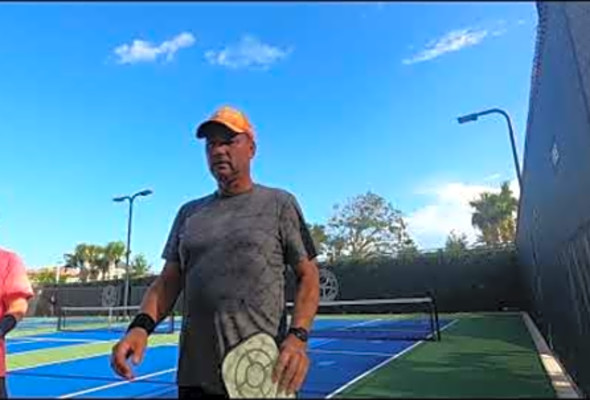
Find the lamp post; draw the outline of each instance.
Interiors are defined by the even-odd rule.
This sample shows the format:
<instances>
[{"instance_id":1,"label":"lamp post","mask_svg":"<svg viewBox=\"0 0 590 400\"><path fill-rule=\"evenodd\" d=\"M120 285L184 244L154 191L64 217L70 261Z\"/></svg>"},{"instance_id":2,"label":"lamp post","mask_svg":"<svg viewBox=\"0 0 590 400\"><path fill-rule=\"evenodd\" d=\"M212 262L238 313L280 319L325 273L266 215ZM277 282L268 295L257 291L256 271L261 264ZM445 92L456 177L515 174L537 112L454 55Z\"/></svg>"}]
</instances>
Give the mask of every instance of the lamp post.
<instances>
[{"instance_id":1,"label":"lamp post","mask_svg":"<svg viewBox=\"0 0 590 400\"><path fill-rule=\"evenodd\" d=\"M511 143L513 157L520 190L522 193L521 173L517 154L516 149L514 133L510 117L509 117L508 113L501 109L495 108L483 111L462 116L457 119L460 124L476 121L480 117L488 114L497 113L502 115L506 119L508 127L509 132L509 136Z\"/></svg>"},{"instance_id":2,"label":"lamp post","mask_svg":"<svg viewBox=\"0 0 590 400\"><path fill-rule=\"evenodd\" d=\"M130 270L129 272L130 265L130 261L131 247L130 249L133 208L133 204L136 197L143 196L148 196L152 194L152 190L147 189L136 193L130 196L125 196L117 197L112 200L115 202L120 202L129 201L128 225L127 234L126 258L125 273L126 277L125 277L124 300L124 306L127 307L128 305L129 292Z\"/></svg>"}]
</instances>

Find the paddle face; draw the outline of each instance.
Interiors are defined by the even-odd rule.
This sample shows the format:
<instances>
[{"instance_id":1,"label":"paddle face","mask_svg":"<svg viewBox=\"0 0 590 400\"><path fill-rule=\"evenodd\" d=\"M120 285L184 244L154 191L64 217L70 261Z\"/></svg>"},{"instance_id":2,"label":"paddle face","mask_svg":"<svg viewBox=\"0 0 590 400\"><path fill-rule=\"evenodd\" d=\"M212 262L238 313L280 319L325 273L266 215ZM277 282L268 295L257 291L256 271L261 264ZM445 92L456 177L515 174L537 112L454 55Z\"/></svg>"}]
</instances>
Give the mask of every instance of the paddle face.
<instances>
[{"instance_id":1,"label":"paddle face","mask_svg":"<svg viewBox=\"0 0 590 400\"><path fill-rule=\"evenodd\" d=\"M295 395L288 395L278 392L278 383L272 383L272 375L279 353L276 343L269 334L259 333L242 342L228 353L222 363L222 374L225 385L230 398L295 398Z\"/></svg>"}]
</instances>

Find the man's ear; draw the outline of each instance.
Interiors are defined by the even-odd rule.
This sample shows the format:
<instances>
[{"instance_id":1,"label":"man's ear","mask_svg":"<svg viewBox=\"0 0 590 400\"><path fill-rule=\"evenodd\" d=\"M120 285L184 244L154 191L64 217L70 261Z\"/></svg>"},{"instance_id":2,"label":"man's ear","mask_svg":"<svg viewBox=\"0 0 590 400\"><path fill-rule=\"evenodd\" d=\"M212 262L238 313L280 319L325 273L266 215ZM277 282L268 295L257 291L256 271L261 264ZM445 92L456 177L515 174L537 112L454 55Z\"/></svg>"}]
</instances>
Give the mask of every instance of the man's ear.
<instances>
[{"instance_id":1,"label":"man's ear","mask_svg":"<svg viewBox=\"0 0 590 400\"><path fill-rule=\"evenodd\" d=\"M256 144L257 143L251 140L250 143L251 154L251 158L253 158L255 156L257 148Z\"/></svg>"}]
</instances>

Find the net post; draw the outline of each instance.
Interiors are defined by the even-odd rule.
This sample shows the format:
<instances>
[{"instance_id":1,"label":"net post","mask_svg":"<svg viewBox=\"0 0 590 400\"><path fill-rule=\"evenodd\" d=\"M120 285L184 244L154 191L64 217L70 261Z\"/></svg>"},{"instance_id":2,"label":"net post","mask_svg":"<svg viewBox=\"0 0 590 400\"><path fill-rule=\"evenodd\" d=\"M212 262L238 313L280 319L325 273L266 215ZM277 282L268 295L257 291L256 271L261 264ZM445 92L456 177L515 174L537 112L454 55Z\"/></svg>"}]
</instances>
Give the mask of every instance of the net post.
<instances>
[{"instance_id":1,"label":"net post","mask_svg":"<svg viewBox=\"0 0 590 400\"><path fill-rule=\"evenodd\" d=\"M429 318L431 335L432 340L437 341L437 333L435 325L435 314L434 307L432 301L431 301L428 308L429 310Z\"/></svg>"},{"instance_id":2,"label":"net post","mask_svg":"<svg viewBox=\"0 0 590 400\"><path fill-rule=\"evenodd\" d=\"M434 312L435 326L436 331L437 341L441 341L441 336L439 320L438 311L435 299L433 295L431 298L432 302L433 312Z\"/></svg>"},{"instance_id":3,"label":"net post","mask_svg":"<svg viewBox=\"0 0 590 400\"><path fill-rule=\"evenodd\" d=\"M63 312L60 306L56 311L57 311L57 318L58 316L57 323L57 331L62 331L63 329L62 324L63 326Z\"/></svg>"},{"instance_id":4,"label":"net post","mask_svg":"<svg viewBox=\"0 0 590 400\"><path fill-rule=\"evenodd\" d=\"M107 327L108 330L111 330L111 328L113 320L113 309L114 308L110 307L108 309Z\"/></svg>"}]
</instances>

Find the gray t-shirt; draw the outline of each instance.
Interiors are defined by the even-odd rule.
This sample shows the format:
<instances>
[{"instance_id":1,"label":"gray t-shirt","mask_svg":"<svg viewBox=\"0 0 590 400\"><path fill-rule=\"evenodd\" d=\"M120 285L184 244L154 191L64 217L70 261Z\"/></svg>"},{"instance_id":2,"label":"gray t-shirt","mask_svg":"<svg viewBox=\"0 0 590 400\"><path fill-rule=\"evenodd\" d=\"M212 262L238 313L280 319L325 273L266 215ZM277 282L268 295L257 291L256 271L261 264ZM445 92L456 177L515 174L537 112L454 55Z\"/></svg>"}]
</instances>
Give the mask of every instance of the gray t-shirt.
<instances>
[{"instance_id":1,"label":"gray t-shirt","mask_svg":"<svg viewBox=\"0 0 590 400\"><path fill-rule=\"evenodd\" d=\"M285 277L287 264L294 268L303 258L315 258L316 252L300 208L294 196L283 190L254 185L251 191L231 197L224 197L216 193L187 203L181 207L176 217L163 253L163 259L180 263L184 289L182 295L183 320L180 341L180 356L177 375L178 385L197 385L214 392L225 393L221 375L221 364L226 353L243 340L256 333L265 332L280 340L284 337L286 328L285 299Z\"/></svg>"}]
</instances>

